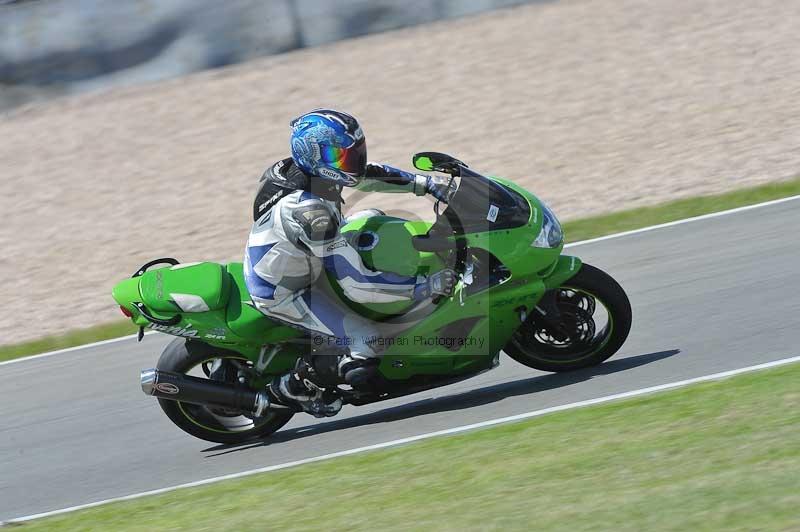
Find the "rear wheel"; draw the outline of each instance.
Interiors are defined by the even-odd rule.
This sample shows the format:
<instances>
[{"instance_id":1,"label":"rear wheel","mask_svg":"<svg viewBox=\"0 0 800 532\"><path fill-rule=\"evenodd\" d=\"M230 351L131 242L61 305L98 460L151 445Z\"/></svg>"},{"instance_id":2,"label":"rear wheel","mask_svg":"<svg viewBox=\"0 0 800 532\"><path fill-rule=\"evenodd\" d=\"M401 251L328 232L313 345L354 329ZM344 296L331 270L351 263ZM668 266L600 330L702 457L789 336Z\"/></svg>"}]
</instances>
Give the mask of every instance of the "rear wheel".
<instances>
[{"instance_id":1,"label":"rear wheel","mask_svg":"<svg viewBox=\"0 0 800 532\"><path fill-rule=\"evenodd\" d=\"M261 417L256 417L249 413L220 407L198 405L158 398L159 403L163 411L179 428L196 437L209 441L228 444L244 442L256 438L263 438L277 431L289 421L293 414L290 410L269 411ZM159 359L157 369L185 374L235 384L240 373L246 374L252 368L252 363L240 354L230 351L216 349L204 343L176 338L166 348Z\"/></svg>"},{"instance_id":2,"label":"rear wheel","mask_svg":"<svg viewBox=\"0 0 800 532\"><path fill-rule=\"evenodd\" d=\"M547 293L540 304L514 334L504 349L507 354L520 363L539 370L557 372L569 371L597 365L614 355L624 343L631 329L632 315L630 303L622 287L610 276L601 270L584 263L579 272L557 289Z\"/></svg>"}]
</instances>

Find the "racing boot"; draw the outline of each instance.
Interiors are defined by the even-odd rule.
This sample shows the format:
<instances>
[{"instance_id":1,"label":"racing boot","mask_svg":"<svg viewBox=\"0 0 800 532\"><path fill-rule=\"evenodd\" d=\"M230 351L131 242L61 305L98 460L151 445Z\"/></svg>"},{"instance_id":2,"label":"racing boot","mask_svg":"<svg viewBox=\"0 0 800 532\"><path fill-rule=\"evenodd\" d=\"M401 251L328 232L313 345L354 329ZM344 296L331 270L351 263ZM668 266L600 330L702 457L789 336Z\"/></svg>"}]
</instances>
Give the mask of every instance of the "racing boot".
<instances>
[{"instance_id":1,"label":"racing boot","mask_svg":"<svg viewBox=\"0 0 800 532\"><path fill-rule=\"evenodd\" d=\"M274 379L270 386L270 390L278 401L289 406L296 406L308 413L318 418L335 416L341 409L343 404L341 398L325 390L310 380L304 368L300 368Z\"/></svg>"},{"instance_id":2,"label":"racing boot","mask_svg":"<svg viewBox=\"0 0 800 532\"><path fill-rule=\"evenodd\" d=\"M355 390L362 391L371 391L375 386L378 375L378 371L379 359L375 358L366 357L356 354L348 354L343 356L339 359L338 370L339 375Z\"/></svg>"}]
</instances>

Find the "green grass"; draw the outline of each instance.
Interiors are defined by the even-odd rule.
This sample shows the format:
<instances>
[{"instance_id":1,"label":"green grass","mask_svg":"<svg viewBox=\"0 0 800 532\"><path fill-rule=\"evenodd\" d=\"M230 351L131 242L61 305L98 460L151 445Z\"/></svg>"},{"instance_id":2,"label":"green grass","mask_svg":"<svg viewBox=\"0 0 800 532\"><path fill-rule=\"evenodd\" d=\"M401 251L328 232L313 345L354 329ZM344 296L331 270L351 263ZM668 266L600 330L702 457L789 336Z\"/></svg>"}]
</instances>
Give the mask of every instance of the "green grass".
<instances>
[{"instance_id":1,"label":"green grass","mask_svg":"<svg viewBox=\"0 0 800 532\"><path fill-rule=\"evenodd\" d=\"M585 530L641 531L646 530L799 530L800 522L800 365L794 365L629 400L548 415L524 422L249 477L96 508L23 524L19 530L112 530L119 531L178 530L516 530L580 531Z\"/></svg>"},{"instance_id":2,"label":"green grass","mask_svg":"<svg viewBox=\"0 0 800 532\"><path fill-rule=\"evenodd\" d=\"M50 336L27 342L0 347L0 361L8 360L35 354L89 343L133 334L139 329L129 321L125 320L96 326L89 328L72 331L64 334Z\"/></svg>"},{"instance_id":3,"label":"green grass","mask_svg":"<svg viewBox=\"0 0 800 532\"><path fill-rule=\"evenodd\" d=\"M793 180L769 184L757 187L741 189L728 193L672 201L658 206L633 209L589 218L566 222L563 227L568 241L573 242L673 221L796 195L800 195L800 178Z\"/></svg>"},{"instance_id":4,"label":"green grass","mask_svg":"<svg viewBox=\"0 0 800 532\"><path fill-rule=\"evenodd\" d=\"M744 189L724 194L700 197L670 202L657 206L634 209L565 223L564 228L568 241L572 242L705 214L784 197L800 194L800 179L793 180ZM135 329L127 320L89 328L24 343L0 346L0 361L83 344L135 333Z\"/></svg>"}]
</instances>

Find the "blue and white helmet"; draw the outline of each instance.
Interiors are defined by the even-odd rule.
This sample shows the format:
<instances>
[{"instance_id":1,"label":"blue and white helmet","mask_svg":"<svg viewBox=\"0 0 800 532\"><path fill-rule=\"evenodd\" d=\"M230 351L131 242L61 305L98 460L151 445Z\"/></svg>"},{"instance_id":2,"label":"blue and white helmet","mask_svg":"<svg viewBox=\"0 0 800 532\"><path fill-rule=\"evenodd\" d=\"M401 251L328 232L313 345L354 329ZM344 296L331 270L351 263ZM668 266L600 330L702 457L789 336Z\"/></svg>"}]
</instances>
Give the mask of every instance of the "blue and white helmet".
<instances>
[{"instance_id":1,"label":"blue and white helmet","mask_svg":"<svg viewBox=\"0 0 800 532\"><path fill-rule=\"evenodd\" d=\"M367 161L367 152L365 138L358 121L350 114L328 109L316 109L297 118L292 121L291 152L294 161L305 173L339 185L353 187L359 184L365 173Z\"/></svg>"}]
</instances>

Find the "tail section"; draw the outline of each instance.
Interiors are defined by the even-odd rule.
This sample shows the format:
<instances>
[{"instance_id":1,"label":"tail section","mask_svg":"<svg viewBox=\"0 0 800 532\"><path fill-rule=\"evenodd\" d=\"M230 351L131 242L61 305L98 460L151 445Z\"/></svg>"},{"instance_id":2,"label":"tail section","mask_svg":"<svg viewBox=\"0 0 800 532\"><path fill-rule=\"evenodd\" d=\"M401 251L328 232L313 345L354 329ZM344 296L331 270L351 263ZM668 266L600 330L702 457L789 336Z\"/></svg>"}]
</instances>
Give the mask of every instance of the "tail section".
<instances>
[{"instance_id":1,"label":"tail section","mask_svg":"<svg viewBox=\"0 0 800 532\"><path fill-rule=\"evenodd\" d=\"M112 295L124 314L140 327L140 334L145 327L177 336L190 337L200 336L201 332L196 326L203 322L204 335L210 339L224 339L226 335L225 310L231 291L230 276L222 265L210 262L182 264L173 259L159 259L143 266L131 278L121 282L114 287ZM161 264L169 266L153 269L149 268Z\"/></svg>"}]
</instances>

